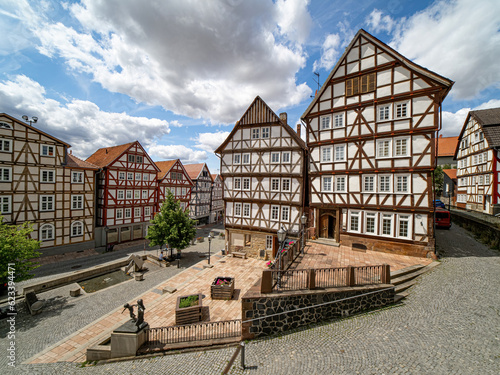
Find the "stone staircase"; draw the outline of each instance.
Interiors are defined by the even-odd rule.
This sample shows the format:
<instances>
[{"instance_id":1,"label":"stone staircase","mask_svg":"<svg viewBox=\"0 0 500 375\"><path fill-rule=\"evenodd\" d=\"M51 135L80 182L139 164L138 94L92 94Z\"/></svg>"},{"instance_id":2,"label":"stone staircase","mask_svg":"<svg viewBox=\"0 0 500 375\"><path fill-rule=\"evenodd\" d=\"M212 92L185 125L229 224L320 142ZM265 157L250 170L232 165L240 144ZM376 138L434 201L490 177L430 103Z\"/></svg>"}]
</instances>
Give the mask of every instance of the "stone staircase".
<instances>
[{"instance_id":1,"label":"stone staircase","mask_svg":"<svg viewBox=\"0 0 500 375\"><path fill-rule=\"evenodd\" d=\"M420 265L416 265L408 267L392 272L391 273L391 284L395 285L395 303L399 302L399 301L408 296L409 292L408 289L418 281L417 277L429 271L441 263L435 261L426 266Z\"/></svg>"}]
</instances>

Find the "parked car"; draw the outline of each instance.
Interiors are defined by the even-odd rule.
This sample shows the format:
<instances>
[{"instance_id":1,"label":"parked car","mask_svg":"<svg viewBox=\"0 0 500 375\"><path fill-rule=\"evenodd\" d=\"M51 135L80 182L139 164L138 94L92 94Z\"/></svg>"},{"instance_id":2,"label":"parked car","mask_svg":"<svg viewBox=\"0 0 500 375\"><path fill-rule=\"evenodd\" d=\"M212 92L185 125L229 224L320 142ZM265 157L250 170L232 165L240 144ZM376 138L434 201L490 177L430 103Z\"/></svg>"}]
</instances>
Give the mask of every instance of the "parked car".
<instances>
[{"instance_id":1,"label":"parked car","mask_svg":"<svg viewBox=\"0 0 500 375\"><path fill-rule=\"evenodd\" d=\"M440 200L434 200L434 207L438 208L442 208L445 209L446 207L444 203Z\"/></svg>"},{"instance_id":2,"label":"parked car","mask_svg":"<svg viewBox=\"0 0 500 375\"><path fill-rule=\"evenodd\" d=\"M448 229L450 228L452 224L451 219L451 215L450 211L441 208L437 208L436 210L435 217L435 226L439 228L444 228Z\"/></svg>"}]
</instances>

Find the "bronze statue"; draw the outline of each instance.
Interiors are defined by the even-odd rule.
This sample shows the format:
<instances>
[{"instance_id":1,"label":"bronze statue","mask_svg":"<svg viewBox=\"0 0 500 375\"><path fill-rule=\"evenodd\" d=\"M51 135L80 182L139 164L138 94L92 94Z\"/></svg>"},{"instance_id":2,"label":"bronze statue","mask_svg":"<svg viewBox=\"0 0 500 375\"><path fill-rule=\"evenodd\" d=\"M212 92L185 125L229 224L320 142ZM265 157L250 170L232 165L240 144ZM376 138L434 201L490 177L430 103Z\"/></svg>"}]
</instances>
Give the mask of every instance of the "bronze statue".
<instances>
[{"instance_id":1,"label":"bronze statue","mask_svg":"<svg viewBox=\"0 0 500 375\"><path fill-rule=\"evenodd\" d=\"M130 315L131 321L136 324L135 325L138 331L147 326L147 324L144 320L144 315L145 307L142 299L137 300L137 304L131 305L127 303L124 305L124 309L122 313L126 310L128 309ZM137 318L134 312L134 306L137 306Z\"/></svg>"},{"instance_id":2,"label":"bronze statue","mask_svg":"<svg viewBox=\"0 0 500 375\"><path fill-rule=\"evenodd\" d=\"M134 312L133 305L132 306L127 303L124 306L124 311L123 309L122 314L127 308L129 311L130 317L133 322L136 322L137 320Z\"/></svg>"}]
</instances>

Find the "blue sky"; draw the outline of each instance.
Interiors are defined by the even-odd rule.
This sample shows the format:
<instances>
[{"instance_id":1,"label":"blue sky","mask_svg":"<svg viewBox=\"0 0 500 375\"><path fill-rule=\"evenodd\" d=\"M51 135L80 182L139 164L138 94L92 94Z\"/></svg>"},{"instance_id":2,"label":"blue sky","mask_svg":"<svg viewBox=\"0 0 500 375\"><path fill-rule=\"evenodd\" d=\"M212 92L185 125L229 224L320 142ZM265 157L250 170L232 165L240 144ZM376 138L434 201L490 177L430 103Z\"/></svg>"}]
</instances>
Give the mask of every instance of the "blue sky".
<instances>
[{"instance_id":1,"label":"blue sky","mask_svg":"<svg viewBox=\"0 0 500 375\"><path fill-rule=\"evenodd\" d=\"M289 123L294 129L317 87L313 72L319 72L322 84L358 29L363 28L413 61L456 82L443 105L443 136L457 136L469 110L500 107L500 3L496 0L417 1L335 0L178 0L112 0L50 1L0 0L0 27L6 34L0 41L0 110L20 119L22 115L39 117L37 127L71 144L74 155L85 158L99 148L139 140L155 161L179 158L185 163L206 162L213 174L219 170L219 160L213 153L258 94L277 112L287 112Z\"/></svg>"}]
</instances>

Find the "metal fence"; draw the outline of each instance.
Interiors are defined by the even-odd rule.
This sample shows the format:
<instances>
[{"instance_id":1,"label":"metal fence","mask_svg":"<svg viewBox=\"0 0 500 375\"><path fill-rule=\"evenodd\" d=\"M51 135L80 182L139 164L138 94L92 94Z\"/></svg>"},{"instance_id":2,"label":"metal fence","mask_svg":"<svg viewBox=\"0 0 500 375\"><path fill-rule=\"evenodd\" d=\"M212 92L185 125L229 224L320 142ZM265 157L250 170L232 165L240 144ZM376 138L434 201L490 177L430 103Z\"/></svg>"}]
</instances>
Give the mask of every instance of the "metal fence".
<instances>
[{"instance_id":1,"label":"metal fence","mask_svg":"<svg viewBox=\"0 0 500 375\"><path fill-rule=\"evenodd\" d=\"M167 345L188 342L231 338L233 337L239 340L241 336L241 320L231 320L227 321L220 321L199 323L164 327L152 328L146 329L146 341L144 346L151 348L155 348L160 349Z\"/></svg>"},{"instance_id":2,"label":"metal fence","mask_svg":"<svg viewBox=\"0 0 500 375\"><path fill-rule=\"evenodd\" d=\"M309 289L309 274L308 270L304 269L300 269L298 270L293 270L283 271L275 270L277 271L272 270L273 289L284 290L300 290Z\"/></svg>"}]
</instances>

